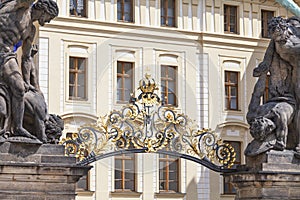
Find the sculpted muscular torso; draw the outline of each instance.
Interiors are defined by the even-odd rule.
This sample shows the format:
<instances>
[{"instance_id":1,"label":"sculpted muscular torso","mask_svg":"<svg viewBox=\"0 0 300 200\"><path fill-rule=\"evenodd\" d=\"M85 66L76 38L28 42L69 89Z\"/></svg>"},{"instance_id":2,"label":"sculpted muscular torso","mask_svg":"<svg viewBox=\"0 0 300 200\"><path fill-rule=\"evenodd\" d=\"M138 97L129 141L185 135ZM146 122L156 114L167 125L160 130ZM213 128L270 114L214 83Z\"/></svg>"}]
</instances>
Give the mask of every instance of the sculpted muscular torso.
<instances>
[{"instance_id":1,"label":"sculpted muscular torso","mask_svg":"<svg viewBox=\"0 0 300 200\"><path fill-rule=\"evenodd\" d=\"M3 84L7 86L11 96L11 103L12 131L13 135L34 138L29 132L24 129L22 125L24 112L24 94L26 90L36 88L38 83L31 81L30 72L33 65L31 55L32 44L36 30L33 22L38 21L42 26L58 15L58 9L56 3L51 0L38 0L35 4L31 6L34 1L22 0L8 0L0 4L0 76ZM20 41L22 41L22 61L21 65L23 76L18 65L15 54L13 51L14 46Z\"/></svg>"}]
</instances>

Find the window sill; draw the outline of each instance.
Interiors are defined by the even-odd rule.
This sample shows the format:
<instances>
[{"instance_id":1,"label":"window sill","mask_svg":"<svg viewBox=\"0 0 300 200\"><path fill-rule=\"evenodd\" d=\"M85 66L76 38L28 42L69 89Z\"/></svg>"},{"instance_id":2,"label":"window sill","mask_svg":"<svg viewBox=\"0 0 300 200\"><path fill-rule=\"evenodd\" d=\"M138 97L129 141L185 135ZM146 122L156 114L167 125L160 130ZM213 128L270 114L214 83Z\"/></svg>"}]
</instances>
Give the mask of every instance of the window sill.
<instances>
[{"instance_id":1,"label":"window sill","mask_svg":"<svg viewBox=\"0 0 300 200\"><path fill-rule=\"evenodd\" d=\"M234 199L235 195L236 194L221 194L220 197L221 195L221 200L226 200L229 199L227 200L231 199L230 200L233 199Z\"/></svg>"},{"instance_id":2,"label":"window sill","mask_svg":"<svg viewBox=\"0 0 300 200\"><path fill-rule=\"evenodd\" d=\"M117 20L117 22L124 23L129 23L134 24L136 22L132 21L128 21L122 20Z\"/></svg>"},{"instance_id":3,"label":"window sill","mask_svg":"<svg viewBox=\"0 0 300 200\"><path fill-rule=\"evenodd\" d=\"M89 190L77 189L76 192L78 196L93 196L94 192Z\"/></svg>"},{"instance_id":4,"label":"window sill","mask_svg":"<svg viewBox=\"0 0 300 200\"><path fill-rule=\"evenodd\" d=\"M141 198L139 197L143 194L142 193L133 191L113 191L115 192L110 192L110 196L113 197L118 197L133 198Z\"/></svg>"},{"instance_id":5,"label":"window sill","mask_svg":"<svg viewBox=\"0 0 300 200\"><path fill-rule=\"evenodd\" d=\"M241 35L239 33L235 32L224 31L224 34L228 34L237 35Z\"/></svg>"},{"instance_id":6,"label":"window sill","mask_svg":"<svg viewBox=\"0 0 300 200\"><path fill-rule=\"evenodd\" d=\"M69 17L82 18L83 18L87 19L88 17L87 16L75 15L69 15Z\"/></svg>"},{"instance_id":7,"label":"window sill","mask_svg":"<svg viewBox=\"0 0 300 200\"><path fill-rule=\"evenodd\" d=\"M155 197L158 198L184 198L186 194L185 193L175 192L158 192L160 193L155 193Z\"/></svg>"},{"instance_id":8,"label":"window sill","mask_svg":"<svg viewBox=\"0 0 300 200\"><path fill-rule=\"evenodd\" d=\"M243 111L239 109L238 110L234 110L226 109L223 111L230 113L228 112L235 113L241 113Z\"/></svg>"}]
</instances>

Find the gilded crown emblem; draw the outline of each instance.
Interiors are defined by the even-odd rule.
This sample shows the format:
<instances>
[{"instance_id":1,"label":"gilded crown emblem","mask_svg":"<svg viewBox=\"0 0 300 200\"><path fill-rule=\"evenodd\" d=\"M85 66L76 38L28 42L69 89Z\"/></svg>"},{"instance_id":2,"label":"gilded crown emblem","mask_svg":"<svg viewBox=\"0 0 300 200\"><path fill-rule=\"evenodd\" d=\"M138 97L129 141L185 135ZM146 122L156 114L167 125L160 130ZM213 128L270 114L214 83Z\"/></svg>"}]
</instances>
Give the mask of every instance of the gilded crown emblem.
<instances>
[{"instance_id":1,"label":"gilded crown emblem","mask_svg":"<svg viewBox=\"0 0 300 200\"><path fill-rule=\"evenodd\" d=\"M158 88L154 79L149 77L151 77L151 75L147 74L145 74L145 78L139 81L139 88L142 92L143 93L154 93L154 90L158 90Z\"/></svg>"}]
</instances>

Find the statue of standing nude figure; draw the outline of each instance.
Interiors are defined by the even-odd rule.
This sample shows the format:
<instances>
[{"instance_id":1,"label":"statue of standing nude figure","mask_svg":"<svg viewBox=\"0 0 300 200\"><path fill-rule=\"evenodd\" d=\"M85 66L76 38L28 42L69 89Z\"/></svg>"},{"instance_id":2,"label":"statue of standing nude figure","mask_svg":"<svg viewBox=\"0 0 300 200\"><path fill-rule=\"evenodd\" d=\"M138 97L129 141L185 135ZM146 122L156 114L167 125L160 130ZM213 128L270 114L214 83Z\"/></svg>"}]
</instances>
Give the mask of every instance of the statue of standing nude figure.
<instances>
[{"instance_id":1,"label":"statue of standing nude figure","mask_svg":"<svg viewBox=\"0 0 300 200\"><path fill-rule=\"evenodd\" d=\"M248 146L245 151L245 155L250 156L254 156L272 149L277 150L291 149L299 152L300 136L300 18L296 17L285 19L281 17L274 17L269 24L269 32L271 36L271 40L264 57L264 60L253 70L253 76L259 77L254 89L247 114L247 120L250 126L250 132L254 139ZM269 100L262 105L259 104L264 93L267 76L269 76Z\"/></svg>"},{"instance_id":2,"label":"statue of standing nude figure","mask_svg":"<svg viewBox=\"0 0 300 200\"><path fill-rule=\"evenodd\" d=\"M0 143L14 137L20 140L24 139L47 143L48 139L46 133L46 124L55 118L57 127L61 127L61 132L63 128L63 122L58 116L48 115L46 104L42 93L39 87L37 75L33 61L33 57L37 50L35 45L33 45L36 29L33 23L38 20L39 25L44 26L44 24L49 22L58 15L58 5L52 0L39 0L35 2L34 0L7 0L0 3L0 126L2 130L0 132ZM15 46L21 43L22 52L21 71L18 65L16 53L14 51Z\"/></svg>"}]
</instances>

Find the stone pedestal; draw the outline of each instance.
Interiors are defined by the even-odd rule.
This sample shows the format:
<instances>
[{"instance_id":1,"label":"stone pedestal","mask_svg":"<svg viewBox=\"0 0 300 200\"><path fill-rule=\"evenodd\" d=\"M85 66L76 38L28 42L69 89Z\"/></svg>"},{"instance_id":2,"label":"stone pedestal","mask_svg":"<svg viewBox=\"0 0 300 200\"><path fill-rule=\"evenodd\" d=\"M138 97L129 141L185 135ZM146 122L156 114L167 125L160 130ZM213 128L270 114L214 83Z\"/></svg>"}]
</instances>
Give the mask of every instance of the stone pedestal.
<instances>
[{"instance_id":1,"label":"stone pedestal","mask_svg":"<svg viewBox=\"0 0 300 200\"><path fill-rule=\"evenodd\" d=\"M75 194L76 183L79 179L81 177L87 173L90 167L86 167L76 166L75 162L75 158L64 156L64 146L60 145L43 145L24 143L5 142L5 143L0 144L0 199L3 200L71 200L75 199L76 193Z\"/></svg>"},{"instance_id":2,"label":"stone pedestal","mask_svg":"<svg viewBox=\"0 0 300 200\"><path fill-rule=\"evenodd\" d=\"M298 159L296 154L292 151L270 151L268 153L254 157L247 157L246 164L245 166L241 166L236 173L228 174L230 176L225 176L225 178L229 178L229 180L234 186L237 191L235 200L256 200L260 199L267 200L273 200L277 199L286 200L300 200L300 159Z\"/></svg>"}]
</instances>

